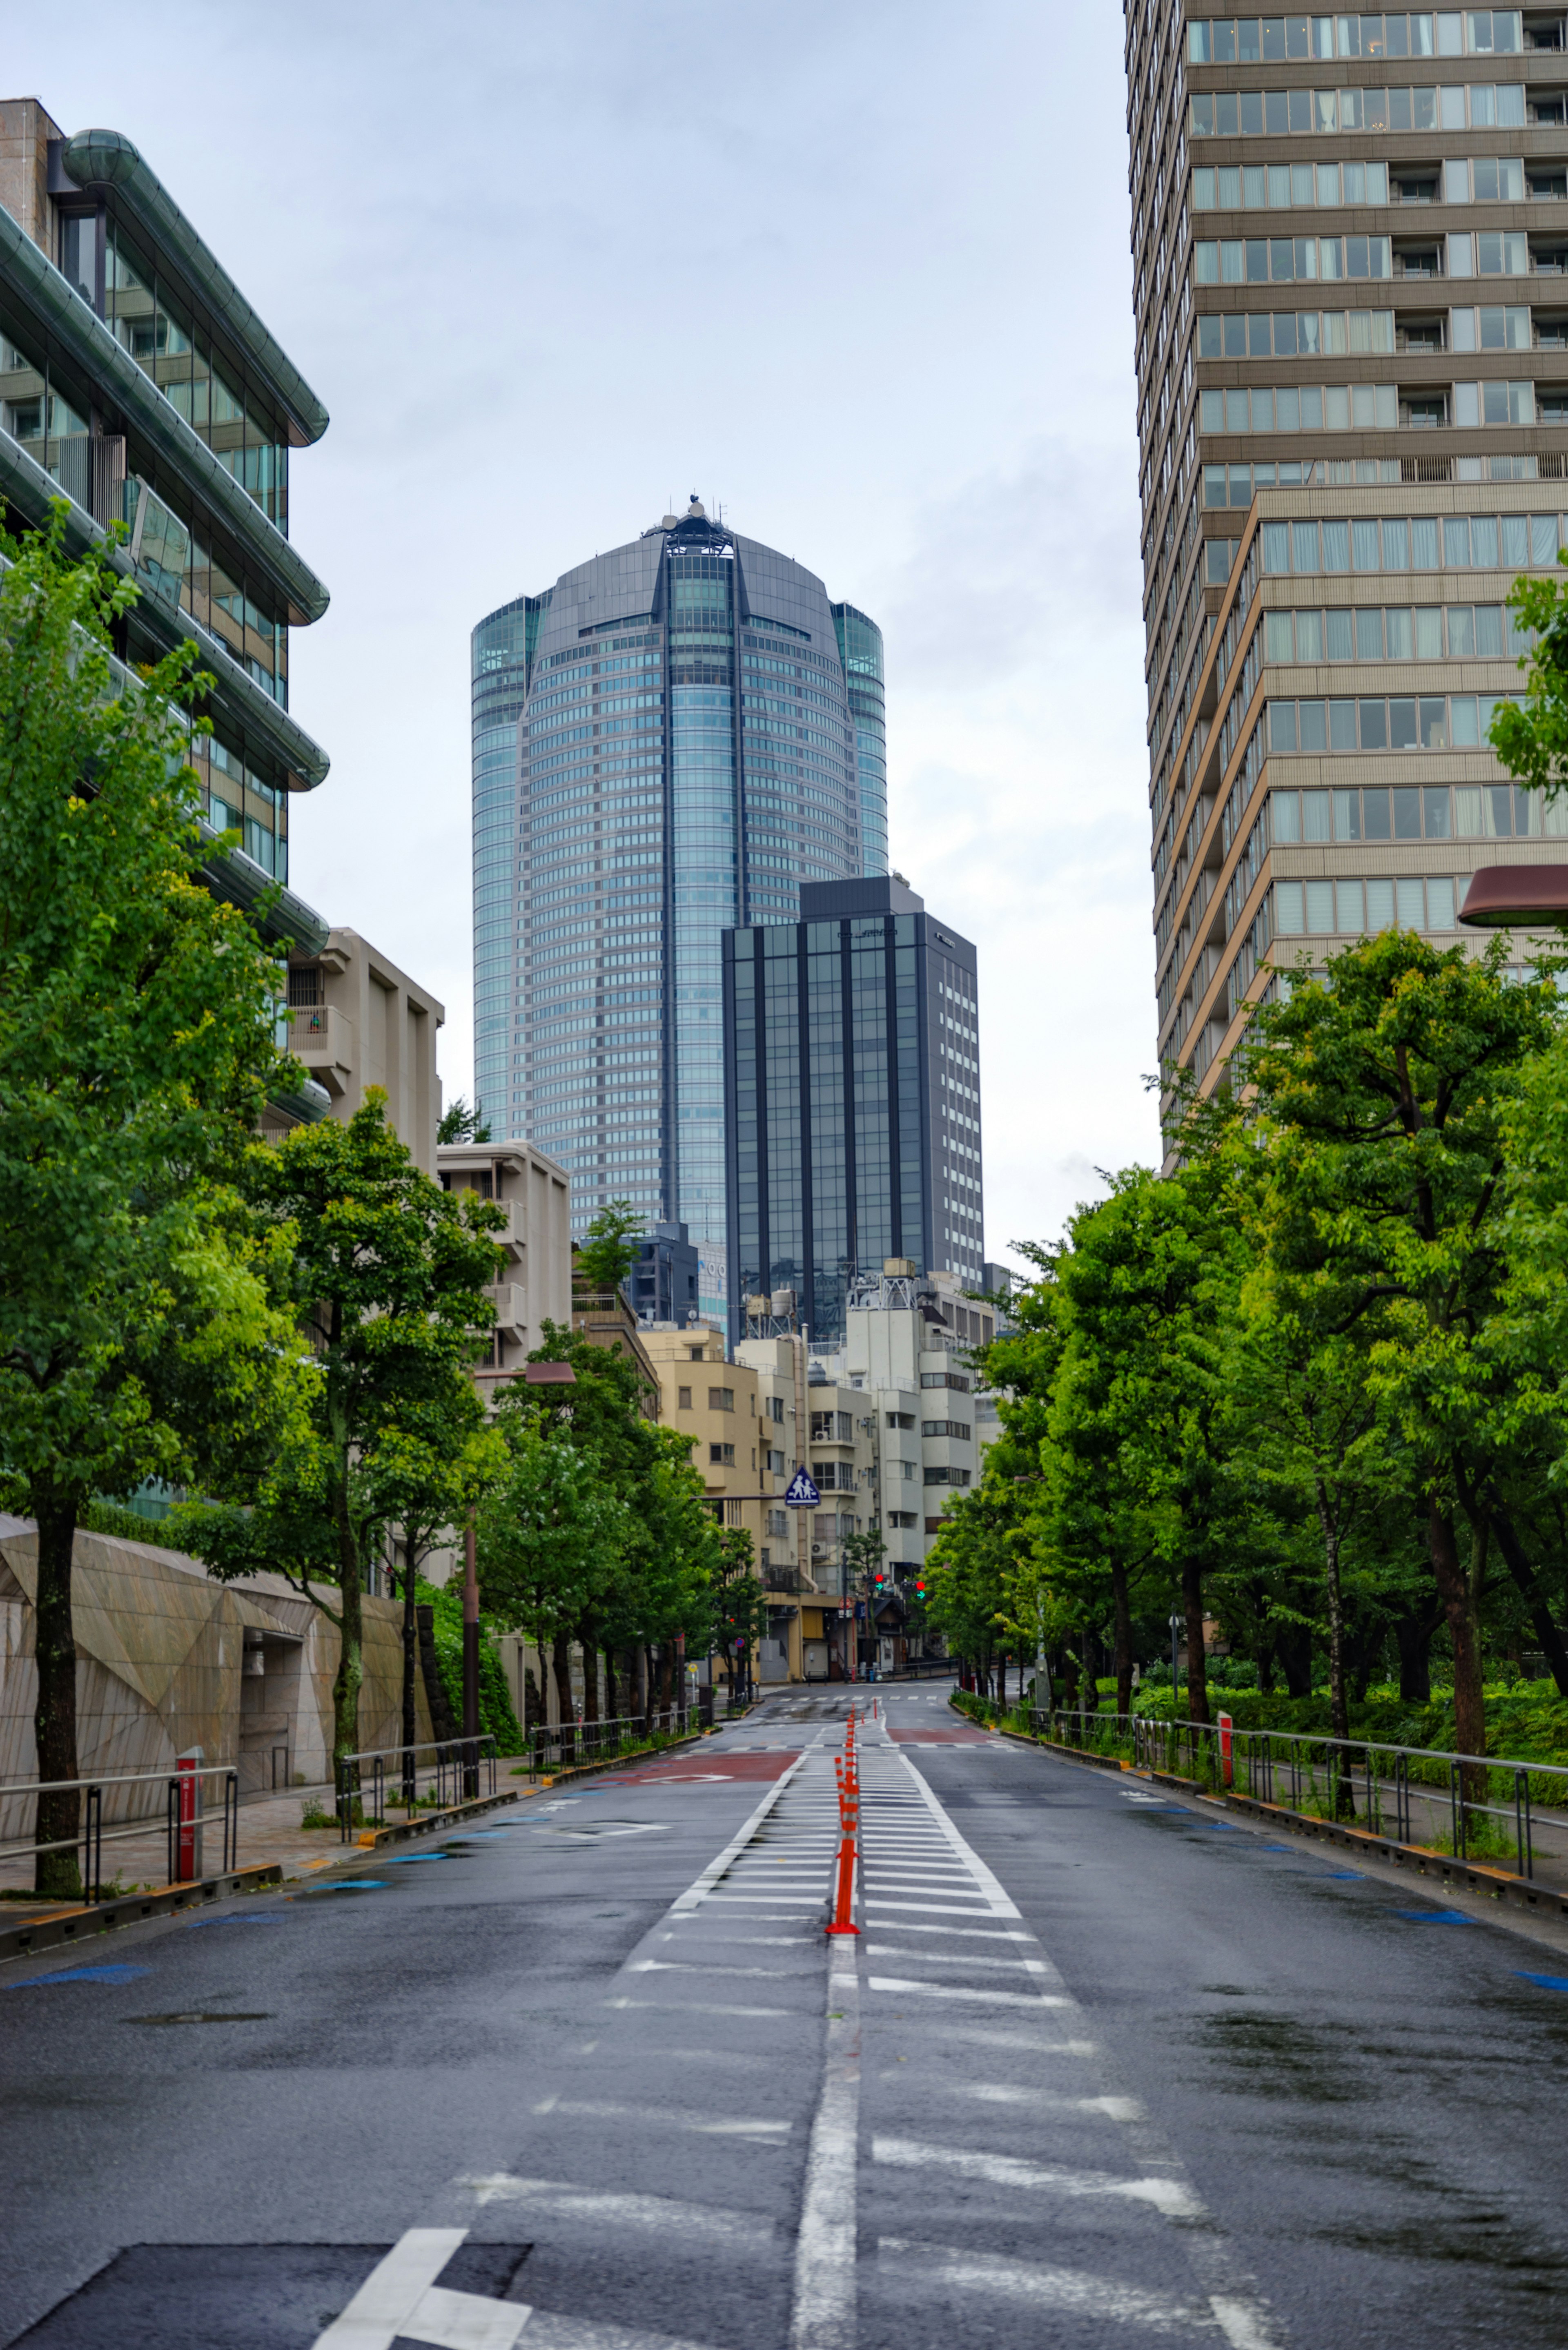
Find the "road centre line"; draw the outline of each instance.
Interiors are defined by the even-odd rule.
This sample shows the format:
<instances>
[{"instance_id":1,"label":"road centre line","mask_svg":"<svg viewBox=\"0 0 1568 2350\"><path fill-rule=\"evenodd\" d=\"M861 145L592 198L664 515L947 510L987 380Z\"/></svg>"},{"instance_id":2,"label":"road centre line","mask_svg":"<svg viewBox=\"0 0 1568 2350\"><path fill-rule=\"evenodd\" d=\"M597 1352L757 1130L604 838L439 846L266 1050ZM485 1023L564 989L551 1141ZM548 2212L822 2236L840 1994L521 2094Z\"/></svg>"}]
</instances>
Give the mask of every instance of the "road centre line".
<instances>
[{"instance_id":1,"label":"road centre line","mask_svg":"<svg viewBox=\"0 0 1568 2350\"><path fill-rule=\"evenodd\" d=\"M855 1939L847 1935L831 1943L827 1999L826 2046L822 2089L812 2128L796 2248L789 2339L790 2350L856 2350L857 2196L860 2062L860 2021Z\"/></svg>"}]
</instances>

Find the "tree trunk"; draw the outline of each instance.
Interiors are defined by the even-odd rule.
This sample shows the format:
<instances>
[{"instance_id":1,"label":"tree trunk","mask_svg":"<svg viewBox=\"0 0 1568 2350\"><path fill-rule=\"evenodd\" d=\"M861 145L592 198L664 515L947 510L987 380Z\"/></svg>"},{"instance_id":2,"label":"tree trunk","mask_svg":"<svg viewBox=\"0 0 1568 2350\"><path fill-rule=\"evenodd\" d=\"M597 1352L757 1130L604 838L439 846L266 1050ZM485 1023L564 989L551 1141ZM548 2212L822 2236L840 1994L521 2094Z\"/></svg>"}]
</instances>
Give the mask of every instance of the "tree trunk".
<instances>
[{"instance_id":1,"label":"tree trunk","mask_svg":"<svg viewBox=\"0 0 1568 2350\"><path fill-rule=\"evenodd\" d=\"M571 1679L570 1638L565 1630L556 1633L552 1645L552 1666L556 1681L563 1761L569 1762L576 1758L576 1711Z\"/></svg>"},{"instance_id":2,"label":"tree trunk","mask_svg":"<svg viewBox=\"0 0 1568 2350\"><path fill-rule=\"evenodd\" d=\"M1560 1694L1568 1696L1568 1645L1552 1616L1518 1534L1508 1514L1500 1508L1494 1508L1490 1515L1509 1572L1526 1605L1536 1637Z\"/></svg>"},{"instance_id":3,"label":"tree trunk","mask_svg":"<svg viewBox=\"0 0 1568 2350\"><path fill-rule=\"evenodd\" d=\"M1312 1691L1312 1636L1310 1627L1304 1623L1281 1622L1276 1632L1276 1648L1285 1679L1287 1694L1293 1700L1310 1698Z\"/></svg>"},{"instance_id":4,"label":"tree trunk","mask_svg":"<svg viewBox=\"0 0 1568 2350\"><path fill-rule=\"evenodd\" d=\"M1486 1752L1486 1737L1482 1665L1470 1581L1460 1560L1452 1515L1433 1496L1428 1508L1428 1543L1434 1575L1453 1647L1455 1709L1455 1751L1479 1757ZM1479 1764L1465 1770L1466 1798L1472 1802L1484 1801L1486 1773Z\"/></svg>"},{"instance_id":5,"label":"tree trunk","mask_svg":"<svg viewBox=\"0 0 1568 2350\"><path fill-rule=\"evenodd\" d=\"M413 1752L417 1738L416 1674L418 1664L418 1629L416 1611L415 1539L411 1529L405 1537L404 1598L402 1634L401 1740L405 1750L400 1775L405 1804L413 1803L417 1785L416 1757Z\"/></svg>"},{"instance_id":6,"label":"tree trunk","mask_svg":"<svg viewBox=\"0 0 1568 2350\"><path fill-rule=\"evenodd\" d=\"M645 1739L651 1735L653 1701L653 1679L651 1654L649 1643L643 1642L638 1646L638 1710L640 1719L642 1734Z\"/></svg>"},{"instance_id":7,"label":"tree trunk","mask_svg":"<svg viewBox=\"0 0 1568 2350\"><path fill-rule=\"evenodd\" d=\"M597 1650L595 1627L590 1621L586 1621L578 1629L584 1683L584 1721L598 1722L599 1715L597 1669Z\"/></svg>"},{"instance_id":8,"label":"tree trunk","mask_svg":"<svg viewBox=\"0 0 1568 2350\"><path fill-rule=\"evenodd\" d=\"M605 1676L605 1701L607 1721L614 1722L618 1717L618 1693L614 1648L607 1647L604 1652Z\"/></svg>"},{"instance_id":9,"label":"tree trunk","mask_svg":"<svg viewBox=\"0 0 1568 2350\"><path fill-rule=\"evenodd\" d=\"M39 1783L78 1778L76 1655L72 1604L72 1571L78 1502L51 1487L31 1496L37 1526L37 1584L36 1615L36 1699L34 1725ZM35 1837L38 1845L78 1836L80 1825L81 1793L75 1787L37 1796ZM35 1891L52 1899L80 1900L82 1887L77 1850L68 1845L64 1850L36 1854Z\"/></svg>"},{"instance_id":10,"label":"tree trunk","mask_svg":"<svg viewBox=\"0 0 1568 2350\"><path fill-rule=\"evenodd\" d=\"M1007 1655L1004 1648L999 1652L998 1662L998 1700L1004 1711L1007 1703Z\"/></svg>"},{"instance_id":11,"label":"tree trunk","mask_svg":"<svg viewBox=\"0 0 1568 2350\"><path fill-rule=\"evenodd\" d=\"M1323 1482L1316 1480L1316 1503L1324 1554L1324 1576L1329 1633L1329 1663L1332 1735L1337 1740L1349 1741L1348 1702L1345 1680L1345 1628L1340 1560L1340 1532ZM1336 1818L1354 1818L1355 1810L1350 1767L1352 1758L1346 1747L1336 1751L1331 1771L1335 1791L1334 1806Z\"/></svg>"},{"instance_id":12,"label":"tree trunk","mask_svg":"<svg viewBox=\"0 0 1568 2350\"><path fill-rule=\"evenodd\" d=\"M1182 1586L1187 1643L1189 1717L1194 1723L1208 1724L1211 1718L1209 1705L1203 1632L1202 1570L1195 1564L1189 1563L1182 1567Z\"/></svg>"},{"instance_id":13,"label":"tree trunk","mask_svg":"<svg viewBox=\"0 0 1568 2350\"><path fill-rule=\"evenodd\" d=\"M1118 1715L1125 1718L1131 1713L1133 1688L1132 1631L1127 1573L1125 1562L1118 1558L1112 1561L1111 1571L1114 1611L1114 1667L1116 1681L1116 1708Z\"/></svg>"},{"instance_id":14,"label":"tree trunk","mask_svg":"<svg viewBox=\"0 0 1568 2350\"><path fill-rule=\"evenodd\" d=\"M359 1751L358 1702L363 1676L363 1623L361 1571L358 1547L348 1513L347 1490L339 1489L336 1505L339 1583L339 1657L333 1686L334 1731L334 1777L342 1801L342 1767L345 1758Z\"/></svg>"},{"instance_id":15,"label":"tree trunk","mask_svg":"<svg viewBox=\"0 0 1568 2350\"><path fill-rule=\"evenodd\" d=\"M1399 1662L1399 1696L1403 1702L1428 1703L1431 1694L1429 1648L1436 1620L1429 1613L1411 1607L1395 1618L1393 1626Z\"/></svg>"}]
</instances>

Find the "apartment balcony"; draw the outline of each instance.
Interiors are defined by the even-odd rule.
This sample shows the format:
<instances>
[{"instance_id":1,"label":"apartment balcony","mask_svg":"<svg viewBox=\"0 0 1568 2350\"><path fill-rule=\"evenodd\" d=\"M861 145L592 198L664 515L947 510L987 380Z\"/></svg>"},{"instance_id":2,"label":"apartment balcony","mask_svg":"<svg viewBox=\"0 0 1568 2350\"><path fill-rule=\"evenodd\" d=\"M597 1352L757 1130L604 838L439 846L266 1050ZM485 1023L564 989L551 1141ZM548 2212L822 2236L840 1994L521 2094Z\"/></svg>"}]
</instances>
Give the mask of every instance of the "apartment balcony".
<instances>
[{"instance_id":1,"label":"apartment balcony","mask_svg":"<svg viewBox=\"0 0 1568 2350\"><path fill-rule=\"evenodd\" d=\"M324 1086L333 1099L341 1098L351 1082L354 1045L353 1026L335 1006L319 1004L293 1010L288 1038L288 1050L312 1077Z\"/></svg>"},{"instance_id":2,"label":"apartment balcony","mask_svg":"<svg viewBox=\"0 0 1568 2350\"><path fill-rule=\"evenodd\" d=\"M504 1337L519 1337L526 1334L528 1326L526 1292L521 1284L501 1283L489 1287L486 1292L494 1308L496 1327Z\"/></svg>"}]
</instances>

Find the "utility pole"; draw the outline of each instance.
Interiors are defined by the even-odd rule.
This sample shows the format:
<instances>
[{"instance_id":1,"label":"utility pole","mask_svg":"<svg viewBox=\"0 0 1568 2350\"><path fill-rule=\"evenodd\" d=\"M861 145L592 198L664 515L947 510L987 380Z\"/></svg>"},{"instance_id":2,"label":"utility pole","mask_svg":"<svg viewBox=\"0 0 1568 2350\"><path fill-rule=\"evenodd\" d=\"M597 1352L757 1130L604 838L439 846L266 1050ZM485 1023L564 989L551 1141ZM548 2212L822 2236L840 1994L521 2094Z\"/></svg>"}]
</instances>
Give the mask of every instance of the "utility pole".
<instances>
[{"instance_id":1,"label":"utility pole","mask_svg":"<svg viewBox=\"0 0 1568 2350\"><path fill-rule=\"evenodd\" d=\"M465 1531L465 1560L463 1605L462 1692L464 1752L463 1792L467 1799L476 1798L479 1793L478 1741L480 1731L479 1679L479 1609L476 1561L476 1535L473 1515L471 1510Z\"/></svg>"}]
</instances>

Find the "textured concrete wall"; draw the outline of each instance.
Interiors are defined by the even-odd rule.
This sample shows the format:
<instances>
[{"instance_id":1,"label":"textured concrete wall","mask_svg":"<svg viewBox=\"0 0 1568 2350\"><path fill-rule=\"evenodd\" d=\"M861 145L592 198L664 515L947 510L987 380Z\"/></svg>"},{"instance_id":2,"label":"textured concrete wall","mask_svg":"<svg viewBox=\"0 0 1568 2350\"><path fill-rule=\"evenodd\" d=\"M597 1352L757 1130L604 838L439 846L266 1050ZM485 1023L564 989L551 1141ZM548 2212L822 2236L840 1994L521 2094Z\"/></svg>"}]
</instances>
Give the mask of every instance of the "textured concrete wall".
<instances>
[{"instance_id":1,"label":"textured concrete wall","mask_svg":"<svg viewBox=\"0 0 1568 2350\"><path fill-rule=\"evenodd\" d=\"M243 1794L270 1789L278 1767L282 1784L318 1782L327 1775L332 1734L331 1687L338 1658L338 1635L324 1616L280 1576L264 1575L224 1586L210 1578L201 1562L155 1544L126 1542L82 1531L76 1536L72 1607L78 1648L78 1757L82 1775L166 1770L184 1749L199 1744L212 1763L238 1763ZM26 1778L34 1772L36 1532L32 1523L0 1513L0 1784ZM401 1734L401 1606L391 1599L365 1600L365 1676L359 1707L361 1749L391 1746ZM146 1788L106 1791L106 1819L131 1817L148 1809ZM0 1799L0 1835L26 1833L31 1807L25 1798ZM422 1687L417 1692L419 1739L432 1736Z\"/></svg>"}]
</instances>

